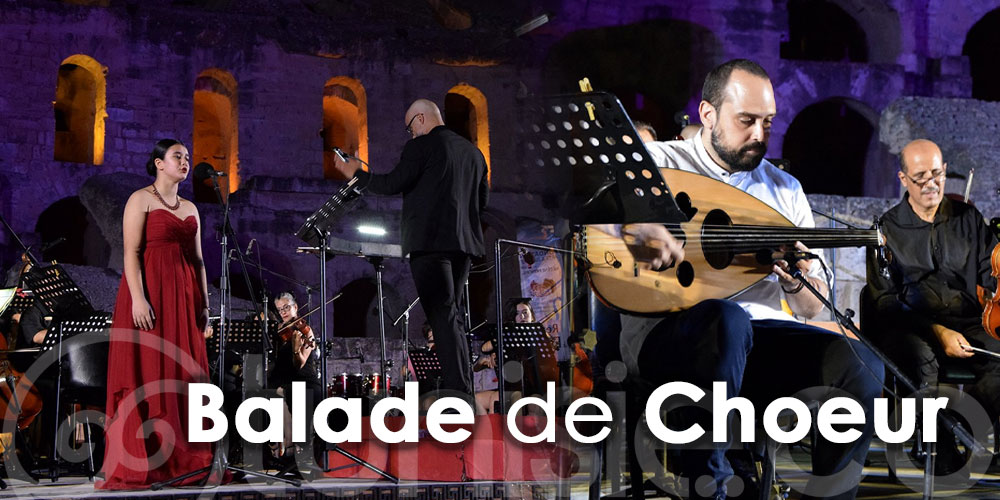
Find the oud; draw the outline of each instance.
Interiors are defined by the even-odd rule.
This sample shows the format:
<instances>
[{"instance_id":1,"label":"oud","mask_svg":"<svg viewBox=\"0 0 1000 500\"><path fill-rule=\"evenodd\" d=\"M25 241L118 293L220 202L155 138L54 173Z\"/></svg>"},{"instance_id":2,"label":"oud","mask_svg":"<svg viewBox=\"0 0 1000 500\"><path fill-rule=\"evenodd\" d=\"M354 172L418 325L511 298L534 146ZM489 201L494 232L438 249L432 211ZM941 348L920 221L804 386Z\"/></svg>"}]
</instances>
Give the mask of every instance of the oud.
<instances>
[{"instance_id":1,"label":"oud","mask_svg":"<svg viewBox=\"0 0 1000 500\"><path fill-rule=\"evenodd\" d=\"M589 262L586 274L593 290L602 302L619 311L640 315L657 315L687 308L707 299L721 299L734 296L772 273L771 259L757 259L757 253L764 251L769 257L772 250L800 241L810 248L877 246L883 242L878 229L800 228L765 203L735 187L699 174L661 167L662 179L674 190L676 203L688 217L688 222L667 225L671 232L684 245L685 259L665 270L647 270L633 257L633 250L621 236L611 234L594 225L585 226L579 241Z\"/></svg>"}]
</instances>

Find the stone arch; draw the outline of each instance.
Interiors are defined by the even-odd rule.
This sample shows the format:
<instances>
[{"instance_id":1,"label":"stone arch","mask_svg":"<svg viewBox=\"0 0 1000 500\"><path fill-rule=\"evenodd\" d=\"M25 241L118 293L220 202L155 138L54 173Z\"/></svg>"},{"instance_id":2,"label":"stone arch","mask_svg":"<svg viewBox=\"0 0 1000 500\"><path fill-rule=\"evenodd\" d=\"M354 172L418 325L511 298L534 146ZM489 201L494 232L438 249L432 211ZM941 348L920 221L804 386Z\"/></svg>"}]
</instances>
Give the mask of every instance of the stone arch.
<instances>
[{"instance_id":1,"label":"stone arch","mask_svg":"<svg viewBox=\"0 0 1000 500\"><path fill-rule=\"evenodd\" d=\"M478 89L466 83L460 83L449 90L445 97L444 112L445 123L452 130L473 142L483 154L487 165L487 179L490 179L490 154L488 104L484 94Z\"/></svg>"},{"instance_id":2,"label":"stone arch","mask_svg":"<svg viewBox=\"0 0 1000 500\"><path fill-rule=\"evenodd\" d=\"M65 238L62 242L53 245L38 256L45 262L54 260L68 264L106 266L112 249L103 236L98 225L90 213L77 196L61 198L47 207L39 216L36 222L35 231L39 236L42 243L51 243L61 238Z\"/></svg>"},{"instance_id":3,"label":"stone arch","mask_svg":"<svg viewBox=\"0 0 1000 500\"><path fill-rule=\"evenodd\" d=\"M54 102L55 126L54 160L83 163L103 164L105 144L105 121L107 117L105 67L89 56L76 54L65 59L59 67L56 90L56 97Z\"/></svg>"},{"instance_id":4,"label":"stone arch","mask_svg":"<svg viewBox=\"0 0 1000 500\"><path fill-rule=\"evenodd\" d=\"M1000 101L1000 70L997 66L996 62L1000 56L1000 7L986 14L977 21L968 32L961 53L969 58L972 81L972 98L990 101Z\"/></svg>"},{"instance_id":5,"label":"stone arch","mask_svg":"<svg viewBox=\"0 0 1000 500\"><path fill-rule=\"evenodd\" d=\"M332 148L337 147L349 154L356 154L363 162L368 162L368 132L367 101L365 89L359 80L344 76L338 76L328 80L324 86L323 99L323 127L321 132L324 147L323 154L324 177L329 179L346 180L334 167L334 155Z\"/></svg>"},{"instance_id":6,"label":"stone arch","mask_svg":"<svg viewBox=\"0 0 1000 500\"><path fill-rule=\"evenodd\" d=\"M862 102L847 97L832 97L808 106L800 111L792 121L784 136L782 157L790 162L790 171L802 184L804 191L809 194L827 194L849 196L879 196L894 197L898 192L898 182L894 182L894 160L884 145L879 142L878 126L879 116L874 110Z\"/></svg>"},{"instance_id":7,"label":"stone arch","mask_svg":"<svg viewBox=\"0 0 1000 500\"><path fill-rule=\"evenodd\" d=\"M377 285L374 277L364 277L352 281L343 286L339 291L342 295L334 302L333 331L336 338L353 337L379 338L379 327L377 307ZM385 325L386 338L403 338L402 322L395 327L391 325L393 319L403 312L407 305L391 283L383 281L382 285L384 301ZM371 359L379 358L377 354L372 354Z\"/></svg>"},{"instance_id":8,"label":"stone arch","mask_svg":"<svg viewBox=\"0 0 1000 500\"><path fill-rule=\"evenodd\" d=\"M887 64L894 64L901 50L902 34L898 12L881 0L789 0L786 9L789 14L788 39L781 43L781 58L786 59L865 62Z\"/></svg>"},{"instance_id":9,"label":"stone arch","mask_svg":"<svg viewBox=\"0 0 1000 500\"><path fill-rule=\"evenodd\" d=\"M228 193L234 192L239 188L238 155L238 101L237 82L230 72L216 68L210 68L201 72L195 80L194 91L194 109L193 140L191 158L192 167L202 162L208 163L216 170L228 174L219 182L228 182ZM214 189L210 180L202 183L195 183L194 188L195 201L215 201Z\"/></svg>"}]
</instances>

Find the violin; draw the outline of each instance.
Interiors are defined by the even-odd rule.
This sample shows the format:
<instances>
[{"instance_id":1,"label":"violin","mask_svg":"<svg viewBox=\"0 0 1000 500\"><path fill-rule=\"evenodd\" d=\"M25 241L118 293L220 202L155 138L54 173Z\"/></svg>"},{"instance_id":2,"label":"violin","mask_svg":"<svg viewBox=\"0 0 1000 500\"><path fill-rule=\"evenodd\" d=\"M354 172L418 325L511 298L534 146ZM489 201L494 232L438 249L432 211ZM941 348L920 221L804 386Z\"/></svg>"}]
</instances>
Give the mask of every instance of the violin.
<instances>
[{"instance_id":1,"label":"violin","mask_svg":"<svg viewBox=\"0 0 1000 500\"><path fill-rule=\"evenodd\" d=\"M300 352L304 349L316 348L316 340L312 332L311 328L307 323L304 317L291 319L286 325L279 326L277 334L285 343L291 341L296 332L300 332L304 337L302 346L300 348Z\"/></svg>"},{"instance_id":2,"label":"violin","mask_svg":"<svg viewBox=\"0 0 1000 500\"><path fill-rule=\"evenodd\" d=\"M997 244L994 248L991 255L991 274L998 279L998 288L994 292L992 296L985 304L982 319L982 324L985 330L993 337L1000 340L1000 244Z\"/></svg>"}]
</instances>

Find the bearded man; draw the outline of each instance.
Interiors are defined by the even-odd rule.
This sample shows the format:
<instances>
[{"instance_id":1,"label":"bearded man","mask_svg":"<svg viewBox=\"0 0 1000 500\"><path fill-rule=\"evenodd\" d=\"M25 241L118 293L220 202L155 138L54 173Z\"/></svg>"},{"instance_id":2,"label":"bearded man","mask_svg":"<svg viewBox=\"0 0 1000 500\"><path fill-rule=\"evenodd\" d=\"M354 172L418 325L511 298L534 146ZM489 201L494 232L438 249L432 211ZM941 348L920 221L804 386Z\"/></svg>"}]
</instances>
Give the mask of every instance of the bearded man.
<instances>
[{"instance_id":1,"label":"bearded man","mask_svg":"<svg viewBox=\"0 0 1000 500\"><path fill-rule=\"evenodd\" d=\"M851 498L855 496L873 430L874 399L880 395L883 367L879 359L859 342L801 322L799 318L812 318L823 310L823 303L794 278L788 262L776 261L770 276L726 300L706 300L682 312L670 313L661 318L641 318L623 314L620 338L608 335L600 342L618 342L617 352L633 380L653 387L671 381L689 382L709 392L714 381L726 382L727 398L738 395L752 399L759 410L778 397L795 396L805 400L822 400L834 395L850 397L862 405L867 415L858 439L848 443L833 443L821 437L813 445L813 470L802 498ZM776 109L773 88L765 70L752 60L736 59L716 67L706 76L699 111L701 133L685 141L650 142L645 144L657 166L699 173L736 187L763 201L800 227L814 227L810 206L798 180L763 159ZM732 481L734 470L725 454L730 443L699 442L680 451L680 473L688 479L692 498L718 498L752 496L747 481ZM662 224L633 224L609 230L634 239L636 244L659 249L659 254L643 261L655 270L684 260L684 249ZM827 295L828 287L818 258L794 263L821 294ZM695 423L709 430L714 422L710 412L691 407L679 410L685 423L674 430L682 430ZM796 241L795 248L805 253L811 250ZM733 427L731 411L726 421ZM610 360L599 354L604 364Z\"/></svg>"}]
</instances>

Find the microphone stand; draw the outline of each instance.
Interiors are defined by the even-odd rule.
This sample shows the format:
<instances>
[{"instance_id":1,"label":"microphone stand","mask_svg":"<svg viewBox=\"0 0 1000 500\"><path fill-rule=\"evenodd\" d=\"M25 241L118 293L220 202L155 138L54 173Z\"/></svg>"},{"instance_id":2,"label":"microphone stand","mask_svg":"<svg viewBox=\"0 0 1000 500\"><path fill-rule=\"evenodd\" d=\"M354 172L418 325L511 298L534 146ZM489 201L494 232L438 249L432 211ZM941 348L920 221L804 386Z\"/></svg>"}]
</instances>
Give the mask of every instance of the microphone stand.
<instances>
[{"instance_id":1,"label":"microphone stand","mask_svg":"<svg viewBox=\"0 0 1000 500\"><path fill-rule=\"evenodd\" d=\"M218 385L220 389L224 388L225 374L224 363L225 343L229 328L227 322L227 298L231 292L229 284L229 264L228 235L233 234L234 244L236 240L229 221L230 204L229 197L223 198L217 176L212 176L214 188L217 198L223 209L223 225L221 233L221 250L222 266L220 280L220 292L222 296L220 302L219 345L217 357ZM206 474L205 484L213 486L221 484L227 472L239 472L247 475L266 479L269 483L276 480L298 487L302 485L300 480L279 477L256 471L234 467L228 462L228 448L229 438L228 434L214 444L213 459L210 465L165 481L153 483L150 488L155 491L201 474ZM235 249L243 266L244 274L255 310L259 307L247 276L244 256L237 245ZM266 385L266 370L263 377ZM266 369L266 355L264 361Z\"/></svg>"},{"instance_id":2,"label":"microphone stand","mask_svg":"<svg viewBox=\"0 0 1000 500\"><path fill-rule=\"evenodd\" d=\"M408 371L410 366L409 359L409 346L410 344L408 332L409 314L410 311L420 300L418 295L409 305L393 322L391 326L394 327L398 324L400 320L403 320L403 329L404 337L403 352L404 356L403 367ZM405 379L402 383L405 384Z\"/></svg>"},{"instance_id":3,"label":"microphone stand","mask_svg":"<svg viewBox=\"0 0 1000 500\"><path fill-rule=\"evenodd\" d=\"M811 284L799 268L795 265L795 261L802 259L794 258L788 262L789 269L794 269L791 275L796 279L826 307L832 311L840 325L854 334L858 340L882 361L886 369L890 371L905 389L911 393L918 391L916 385L902 372L898 366L894 363L866 337L862 334L851 318L838 311L833 304ZM986 449L974 439L972 435L950 414L942 412L937 412L937 421L955 435L967 448L970 452L970 456L987 453ZM933 473L927 473L925 477L925 498L933 492ZM925 467L933 468L933 454L929 454Z\"/></svg>"}]
</instances>

